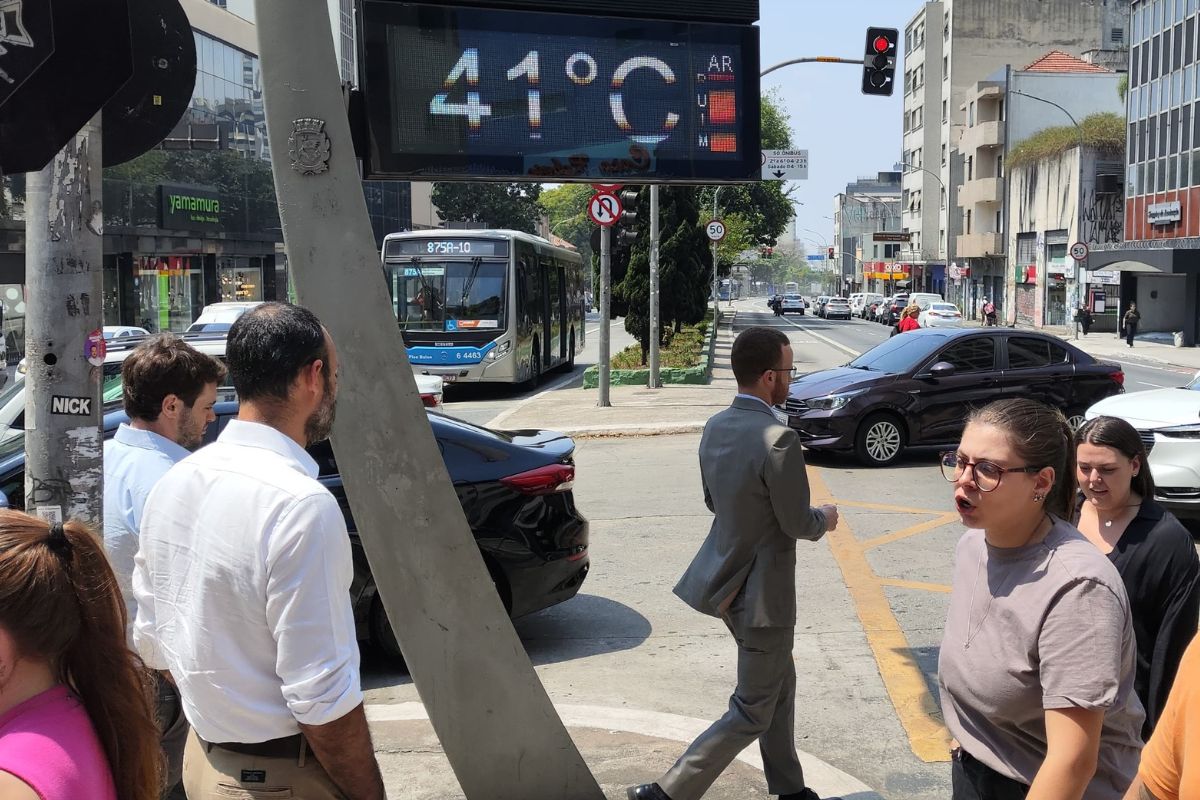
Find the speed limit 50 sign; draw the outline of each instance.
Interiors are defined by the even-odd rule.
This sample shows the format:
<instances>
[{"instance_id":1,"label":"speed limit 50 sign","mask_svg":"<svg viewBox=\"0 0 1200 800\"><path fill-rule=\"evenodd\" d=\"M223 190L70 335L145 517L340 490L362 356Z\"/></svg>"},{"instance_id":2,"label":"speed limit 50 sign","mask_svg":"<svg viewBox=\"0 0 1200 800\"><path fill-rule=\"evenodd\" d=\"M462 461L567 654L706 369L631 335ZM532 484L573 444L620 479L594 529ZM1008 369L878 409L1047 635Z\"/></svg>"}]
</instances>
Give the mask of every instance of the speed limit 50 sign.
<instances>
[{"instance_id":1,"label":"speed limit 50 sign","mask_svg":"<svg viewBox=\"0 0 1200 800\"><path fill-rule=\"evenodd\" d=\"M727 233L727 229L722 220L714 219L708 222L705 229L707 237L713 242L718 242L724 239Z\"/></svg>"}]
</instances>

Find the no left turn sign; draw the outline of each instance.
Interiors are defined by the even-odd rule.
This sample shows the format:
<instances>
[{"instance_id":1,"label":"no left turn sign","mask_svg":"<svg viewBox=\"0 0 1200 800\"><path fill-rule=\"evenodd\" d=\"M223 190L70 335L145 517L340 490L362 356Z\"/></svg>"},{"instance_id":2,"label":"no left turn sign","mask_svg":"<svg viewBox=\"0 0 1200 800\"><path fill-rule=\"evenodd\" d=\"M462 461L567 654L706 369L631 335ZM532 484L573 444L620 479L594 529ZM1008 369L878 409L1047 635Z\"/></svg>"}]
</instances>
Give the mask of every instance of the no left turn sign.
<instances>
[{"instance_id":1,"label":"no left turn sign","mask_svg":"<svg viewBox=\"0 0 1200 800\"><path fill-rule=\"evenodd\" d=\"M727 233L726 225L720 220L715 219L709 221L706 226L706 236L713 242L718 242L724 239Z\"/></svg>"}]
</instances>

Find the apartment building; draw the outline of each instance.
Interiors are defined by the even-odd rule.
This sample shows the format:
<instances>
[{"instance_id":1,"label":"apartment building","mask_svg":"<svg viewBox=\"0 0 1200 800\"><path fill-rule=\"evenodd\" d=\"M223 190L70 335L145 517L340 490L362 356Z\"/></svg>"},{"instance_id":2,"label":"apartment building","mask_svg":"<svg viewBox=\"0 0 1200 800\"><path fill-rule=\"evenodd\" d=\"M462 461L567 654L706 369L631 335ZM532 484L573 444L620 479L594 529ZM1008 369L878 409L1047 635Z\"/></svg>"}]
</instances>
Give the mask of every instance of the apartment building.
<instances>
[{"instance_id":1,"label":"apartment building","mask_svg":"<svg viewBox=\"0 0 1200 800\"><path fill-rule=\"evenodd\" d=\"M889 266L900 257L901 243L876 241L874 234L885 232L898 233L901 225L901 173L898 165L895 171L878 172L876 176L862 177L848 184L845 191L834 196L834 235L835 259L840 270L842 290L846 293L876 288L870 276L882 270L876 268L886 262Z\"/></svg>"},{"instance_id":2,"label":"apartment building","mask_svg":"<svg viewBox=\"0 0 1200 800\"><path fill-rule=\"evenodd\" d=\"M1125 241L1093 247L1087 263L1088 269L1118 272L1122 312L1134 301L1141 315L1140 331L1182 333L1182 343L1190 346L1200 342L1200 186L1200 51L1200 9L1196 0L1135 0L1132 6L1125 165L1124 220Z\"/></svg>"},{"instance_id":3,"label":"apartment building","mask_svg":"<svg viewBox=\"0 0 1200 800\"><path fill-rule=\"evenodd\" d=\"M1093 50L1111 57L1127 45L1130 0L945 0L922 4L905 28L904 72L905 76L904 131L903 225L912 235L905 256L927 282L957 266L957 237L963 234L964 217L957 200L957 187L963 184L965 158L957 147L967 120L967 96L976 85L1009 64L1028 64L1054 48L1078 55Z\"/></svg>"}]
</instances>

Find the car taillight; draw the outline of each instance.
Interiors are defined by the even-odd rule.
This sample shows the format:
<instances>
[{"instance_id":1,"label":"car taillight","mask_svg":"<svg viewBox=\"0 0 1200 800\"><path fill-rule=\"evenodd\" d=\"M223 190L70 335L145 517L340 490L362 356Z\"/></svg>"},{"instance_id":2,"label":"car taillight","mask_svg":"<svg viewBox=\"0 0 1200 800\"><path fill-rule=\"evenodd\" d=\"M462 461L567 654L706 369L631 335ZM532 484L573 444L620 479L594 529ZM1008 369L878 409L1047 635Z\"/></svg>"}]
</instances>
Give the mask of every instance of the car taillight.
<instances>
[{"instance_id":1,"label":"car taillight","mask_svg":"<svg viewBox=\"0 0 1200 800\"><path fill-rule=\"evenodd\" d=\"M568 491L572 489L575 475L575 466L567 464L552 464L500 479L501 483L518 492L531 495L542 495Z\"/></svg>"},{"instance_id":2,"label":"car taillight","mask_svg":"<svg viewBox=\"0 0 1200 800\"><path fill-rule=\"evenodd\" d=\"M424 406L430 408L436 408L440 406L442 402L442 395L439 393L422 393L420 396Z\"/></svg>"},{"instance_id":3,"label":"car taillight","mask_svg":"<svg viewBox=\"0 0 1200 800\"><path fill-rule=\"evenodd\" d=\"M1110 378L1114 380L1118 385L1122 386L1124 385L1125 375L1122 370L1117 370L1117 371L1110 373Z\"/></svg>"}]
</instances>

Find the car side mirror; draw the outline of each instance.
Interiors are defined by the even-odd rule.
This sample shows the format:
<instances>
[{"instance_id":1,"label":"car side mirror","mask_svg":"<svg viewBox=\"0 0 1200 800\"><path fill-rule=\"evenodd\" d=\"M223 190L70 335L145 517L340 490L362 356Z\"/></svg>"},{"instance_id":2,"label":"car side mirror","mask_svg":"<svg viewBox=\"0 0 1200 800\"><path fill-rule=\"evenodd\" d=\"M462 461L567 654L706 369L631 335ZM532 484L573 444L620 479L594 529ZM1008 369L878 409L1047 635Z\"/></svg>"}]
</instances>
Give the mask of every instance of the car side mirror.
<instances>
[{"instance_id":1,"label":"car side mirror","mask_svg":"<svg viewBox=\"0 0 1200 800\"><path fill-rule=\"evenodd\" d=\"M929 371L929 376L936 379L949 377L955 374L956 370L955 366L948 362L942 361L934 364Z\"/></svg>"}]
</instances>

